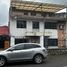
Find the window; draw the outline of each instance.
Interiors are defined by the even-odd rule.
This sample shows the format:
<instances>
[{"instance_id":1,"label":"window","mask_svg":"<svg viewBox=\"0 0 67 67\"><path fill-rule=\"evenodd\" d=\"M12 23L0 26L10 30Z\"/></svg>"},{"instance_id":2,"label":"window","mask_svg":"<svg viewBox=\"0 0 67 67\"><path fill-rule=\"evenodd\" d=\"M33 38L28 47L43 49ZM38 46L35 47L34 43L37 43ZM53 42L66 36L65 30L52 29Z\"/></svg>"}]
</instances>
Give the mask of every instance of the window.
<instances>
[{"instance_id":1,"label":"window","mask_svg":"<svg viewBox=\"0 0 67 67\"><path fill-rule=\"evenodd\" d=\"M31 12L31 16L36 16L36 13L35 12Z\"/></svg>"},{"instance_id":2,"label":"window","mask_svg":"<svg viewBox=\"0 0 67 67\"><path fill-rule=\"evenodd\" d=\"M41 16L46 17L46 13L42 13Z\"/></svg>"},{"instance_id":3,"label":"window","mask_svg":"<svg viewBox=\"0 0 67 67\"><path fill-rule=\"evenodd\" d=\"M58 40L56 39L48 39L48 46L57 46L58 44Z\"/></svg>"},{"instance_id":4,"label":"window","mask_svg":"<svg viewBox=\"0 0 67 67\"><path fill-rule=\"evenodd\" d=\"M24 15L28 15L28 12L24 12Z\"/></svg>"},{"instance_id":5,"label":"window","mask_svg":"<svg viewBox=\"0 0 67 67\"><path fill-rule=\"evenodd\" d=\"M42 46L39 45L33 45L33 48L38 48Z\"/></svg>"},{"instance_id":6,"label":"window","mask_svg":"<svg viewBox=\"0 0 67 67\"><path fill-rule=\"evenodd\" d=\"M57 23L53 22L45 22L44 24L44 28L47 29L57 29Z\"/></svg>"},{"instance_id":7,"label":"window","mask_svg":"<svg viewBox=\"0 0 67 67\"><path fill-rule=\"evenodd\" d=\"M24 45L22 43L21 45L16 46L15 45L14 50L20 50L24 49Z\"/></svg>"},{"instance_id":8,"label":"window","mask_svg":"<svg viewBox=\"0 0 67 67\"><path fill-rule=\"evenodd\" d=\"M21 20L17 20L17 28L26 28L26 21Z\"/></svg>"},{"instance_id":9,"label":"window","mask_svg":"<svg viewBox=\"0 0 67 67\"><path fill-rule=\"evenodd\" d=\"M24 44L24 49L28 49L35 48L39 48L40 46L39 45L31 44Z\"/></svg>"},{"instance_id":10,"label":"window","mask_svg":"<svg viewBox=\"0 0 67 67\"><path fill-rule=\"evenodd\" d=\"M39 29L39 22L35 22L37 21L33 22L33 29Z\"/></svg>"}]
</instances>

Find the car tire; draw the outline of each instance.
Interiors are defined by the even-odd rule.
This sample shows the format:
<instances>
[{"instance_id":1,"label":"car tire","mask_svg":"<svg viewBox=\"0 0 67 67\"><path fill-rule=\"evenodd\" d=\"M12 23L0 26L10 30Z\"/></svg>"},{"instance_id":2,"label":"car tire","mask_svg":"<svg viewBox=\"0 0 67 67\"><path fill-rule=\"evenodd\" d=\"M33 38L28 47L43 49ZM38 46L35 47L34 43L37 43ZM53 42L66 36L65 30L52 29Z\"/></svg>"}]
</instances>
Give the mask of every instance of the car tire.
<instances>
[{"instance_id":1,"label":"car tire","mask_svg":"<svg viewBox=\"0 0 67 67\"><path fill-rule=\"evenodd\" d=\"M39 64L41 64L43 61L43 56L39 54L38 54L36 55L35 55L33 59L34 63Z\"/></svg>"},{"instance_id":2,"label":"car tire","mask_svg":"<svg viewBox=\"0 0 67 67\"><path fill-rule=\"evenodd\" d=\"M4 57L0 57L0 67L3 67L6 63L6 59Z\"/></svg>"}]
</instances>

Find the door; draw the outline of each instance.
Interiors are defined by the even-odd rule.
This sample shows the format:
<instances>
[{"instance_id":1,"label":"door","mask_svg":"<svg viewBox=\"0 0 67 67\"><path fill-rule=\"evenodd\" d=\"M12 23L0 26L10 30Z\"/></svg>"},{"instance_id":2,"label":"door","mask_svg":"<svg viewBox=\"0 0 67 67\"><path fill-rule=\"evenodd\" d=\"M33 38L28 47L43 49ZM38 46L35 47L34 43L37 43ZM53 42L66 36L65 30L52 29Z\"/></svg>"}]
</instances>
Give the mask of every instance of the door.
<instances>
[{"instance_id":1,"label":"door","mask_svg":"<svg viewBox=\"0 0 67 67\"><path fill-rule=\"evenodd\" d=\"M32 59L32 58L34 54L34 47L36 47L32 44L24 44L23 57L23 59Z\"/></svg>"},{"instance_id":2,"label":"door","mask_svg":"<svg viewBox=\"0 0 67 67\"><path fill-rule=\"evenodd\" d=\"M8 57L10 60L20 60L21 58L22 56L23 58L23 51L24 45L22 43L21 45L17 45L14 47L12 47L7 51Z\"/></svg>"},{"instance_id":3,"label":"door","mask_svg":"<svg viewBox=\"0 0 67 67\"><path fill-rule=\"evenodd\" d=\"M0 48L4 48L4 41L2 36L0 36Z\"/></svg>"},{"instance_id":4,"label":"door","mask_svg":"<svg viewBox=\"0 0 67 67\"><path fill-rule=\"evenodd\" d=\"M30 49L28 46L27 48L23 46L25 45L23 44L16 46L10 49L14 49L10 51L8 51L8 56L10 60L20 60L27 59L31 59L33 55L32 52L33 54L33 49ZM27 45L28 45L28 44L27 43Z\"/></svg>"},{"instance_id":5,"label":"door","mask_svg":"<svg viewBox=\"0 0 67 67\"><path fill-rule=\"evenodd\" d=\"M21 56L20 55L21 59L25 60L23 59L32 59L33 55L33 51L34 53L33 49L25 49L22 51L22 55Z\"/></svg>"}]
</instances>

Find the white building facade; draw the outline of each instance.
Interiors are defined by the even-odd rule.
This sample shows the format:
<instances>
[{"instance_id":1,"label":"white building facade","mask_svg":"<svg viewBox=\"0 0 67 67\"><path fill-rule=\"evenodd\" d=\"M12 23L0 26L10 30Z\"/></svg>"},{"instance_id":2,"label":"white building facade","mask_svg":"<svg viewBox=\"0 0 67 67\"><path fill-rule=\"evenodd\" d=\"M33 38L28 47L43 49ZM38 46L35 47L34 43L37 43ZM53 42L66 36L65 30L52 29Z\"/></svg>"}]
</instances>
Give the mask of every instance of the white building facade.
<instances>
[{"instance_id":1,"label":"white building facade","mask_svg":"<svg viewBox=\"0 0 67 67\"><path fill-rule=\"evenodd\" d=\"M49 47L62 47L66 46L65 43L67 43L63 40L65 40L65 36L66 26L65 27L66 23L65 17L61 17L55 16L55 12L51 11L53 12L49 11L49 12L42 11L44 12L40 11L35 11L33 10L32 12L33 7L31 10L27 10L26 8L26 11L24 7L24 9L20 9L20 7L18 10L16 6L15 8L14 1L12 5L14 6L11 6L12 9L10 13L10 19L9 26L10 30L11 38L10 46L14 45L18 43L29 43L27 42L32 43L38 43L42 45L40 46ZM29 6L29 3L28 4Z\"/></svg>"}]
</instances>

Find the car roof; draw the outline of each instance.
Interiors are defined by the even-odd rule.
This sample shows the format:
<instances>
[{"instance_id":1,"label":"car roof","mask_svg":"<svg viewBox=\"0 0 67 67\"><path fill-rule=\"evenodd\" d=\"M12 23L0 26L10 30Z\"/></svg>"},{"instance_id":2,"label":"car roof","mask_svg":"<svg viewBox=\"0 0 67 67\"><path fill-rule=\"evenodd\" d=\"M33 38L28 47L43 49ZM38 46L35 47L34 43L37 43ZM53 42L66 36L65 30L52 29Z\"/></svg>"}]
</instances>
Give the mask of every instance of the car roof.
<instances>
[{"instance_id":1,"label":"car roof","mask_svg":"<svg viewBox=\"0 0 67 67\"><path fill-rule=\"evenodd\" d=\"M13 46L11 47L17 46L23 44L30 44L39 45L40 47L40 44L38 43L18 43L20 44L16 44Z\"/></svg>"},{"instance_id":2,"label":"car roof","mask_svg":"<svg viewBox=\"0 0 67 67\"><path fill-rule=\"evenodd\" d=\"M31 44L40 45L37 43L20 43L15 45L24 44Z\"/></svg>"},{"instance_id":3,"label":"car roof","mask_svg":"<svg viewBox=\"0 0 67 67\"><path fill-rule=\"evenodd\" d=\"M38 45L42 48L46 48L44 47L43 47L38 43L18 43L20 44L16 44L12 46L7 49L5 50L7 50L16 46L18 46L22 44L24 45L25 44L31 44Z\"/></svg>"}]
</instances>

